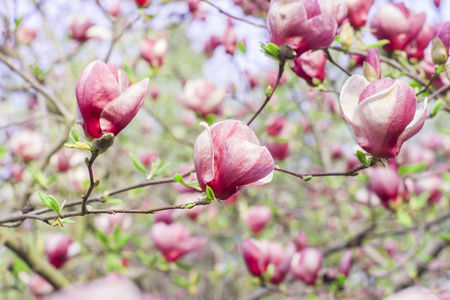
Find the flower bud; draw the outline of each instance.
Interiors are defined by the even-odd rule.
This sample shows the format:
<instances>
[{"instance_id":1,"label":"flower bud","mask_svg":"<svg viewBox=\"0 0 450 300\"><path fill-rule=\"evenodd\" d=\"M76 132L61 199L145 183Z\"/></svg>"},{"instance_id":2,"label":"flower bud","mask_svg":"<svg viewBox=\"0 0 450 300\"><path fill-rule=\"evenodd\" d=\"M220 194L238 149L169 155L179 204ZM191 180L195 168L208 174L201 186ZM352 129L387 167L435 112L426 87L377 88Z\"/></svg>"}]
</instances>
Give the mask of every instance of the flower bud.
<instances>
[{"instance_id":1,"label":"flower bud","mask_svg":"<svg viewBox=\"0 0 450 300\"><path fill-rule=\"evenodd\" d=\"M21 43L26 45L30 45L36 37L37 36L37 32L35 28L24 24L25 23L21 23L18 27L16 32L17 40Z\"/></svg>"},{"instance_id":2,"label":"flower bud","mask_svg":"<svg viewBox=\"0 0 450 300\"><path fill-rule=\"evenodd\" d=\"M353 43L354 35L354 30L350 23L349 22L345 22L340 31L339 38L339 40L344 50L345 49L346 50L350 48Z\"/></svg>"},{"instance_id":3,"label":"flower bud","mask_svg":"<svg viewBox=\"0 0 450 300\"><path fill-rule=\"evenodd\" d=\"M323 256L319 250L315 248L305 248L293 255L290 270L293 276L301 280L309 285L314 285L317 279L318 273L322 266Z\"/></svg>"},{"instance_id":4,"label":"flower bud","mask_svg":"<svg viewBox=\"0 0 450 300\"><path fill-rule=\"evenodd\" d=\"M223 34L221 41L221 42L225 47L226 53L230 54L234 54L236 50L237 46L237 42L236 35L233 22L232 23L231 19L227 19L227 25L226 29Z\"/></svg>"},{"instance_id":5,"label":"flower bud","mask_svg":"<svg viewBox=\"0 0 450 300\"><path fill-rule=\"evenodd\" d=\"M438 37L434 37L432 41L432 43L431 54L433 63L437 65L441 65L445 64L448 58L448 52L444 44L440 38Z\"/></svg>"},{"instance_id":6,"label":"flower bud","mask_svg":"<svg viewBox=\"0 0 450 300\"><path fill-rule=\"evenodd\" d=\"M295 244L297 251L301 251L303 248L307 247L308 243L307 235L303 231L299 231L297 235L294 240L294 244Z\"/></svg>"},{"instance_id":7,"label":"flower bud","mask_svg":"<svg viewBox=\"0 0 450 300\"><path fill-rule=\"evenodd\" d=\"M326 59L324 51L320 50L315 51L308 51L304 53L294 60L294 67L291 68L297 75L305 80L309 85L314 86L320 84L325 79L326 75L325 67L326 65Z\"/></svg>"},{"instance_id":8,"label":"flower bud","mask_svg":"<svg viewBox=\"0 0 450 300\"><path fill-rule=\"evenodd\" d=\"M144 102L148 89L149 83L149 79L147 78L131 86L128 78L126 74L122 69L118 70L114 64L106 64L98 60L88 65L80 76L76 87L77 107L77 123L83 127L85 136L90 139L98 139L107 133L111 133L97 144L98 149L107 149L113 142L115 136L128 125L137 113Z\"/></svg>"},{"instance_id":9,"label":"flower bud","mask_svg":"<svg viewBox=\"0 0 450 300\"><path fill-rule=\"evenodd\" d=\"M339 263L338 272L343 275L348 276L350 272L351 267L353 262L353 251L350 249L346 251L342 257Z\"/></svg>"},{"instance_id":10,"label":"flower bud","mask_svg":"<svg viewBox=\"0 0 450 300\"><path fill-rule=\"evenodd\" d=\"M209 114L221 114L222 110L222 104L225 99L226 95L226 90L217 87L207 79L198 79L194 80L188 80L184 85L182 92L178 94L177 98L179 103L183 106L196 112L200 114L205 117Z\"/></svg>"},{"instance_id":11,"label":"flower bud","mask_svg":"<svg viewBox=\"0 0 450 300\"><path fill-rule=\"evenodd\" d=\"M95 25L94 23L90 21L87 17L81 16L76 16L72 21L70 25L70 30L72 38L80 42L84 42L89 39L89 37L87 33L88 29Z\"/></svg>"},{"instance_id":12,"label":"flower bud","mask_svg":"<svg viewBox=\"0 0 450 300\"><path fill-rule=\"evenodd\" d=\"M73 240L69 237L62 233L49 233L45 241L44 251L48 261L56 268L61 268L65 262L69 260L73 255L73 253L70 253L69 249L72 244Z\"/></svg>"},{"instance_id":13,"label":"flower bud","mask_svg":"<svg viewBox=\"0 0 450 300\"><path fill-rule=\"evenodd\" d=\"M244 223L256 234L263 230L270 221L272 217L272 212L269 207L263 206L252 206L245 215L243 219L244 219Z\"/></svg>"},{"instance_id":14,"label":"flower bud","mask_svg":"<svg viewBox=\"0 0 450 300\"><path fill-rule=\"evenodd\" d=\"M271 0L269 10L267 16L267 22L269 33L269 41L279 46L286 43L299 55L309 50L328 47L333 41L336 33L337 25L336 21L333 15L329 13L322 13L319 5L317 1L303 0L294 1L278 0Z\"/></svg>"},{"instance_id":15,"label":"flower bud","mask_svg":"<svg viewBox=\"0 0 450 300\"><path fill-rule=\"evenodd\" d=\"M352 126L359 145L365 150L374 156L380 158L390 158L396 156L399 152L403 143L410 138L419 132L423 126L426 118L426 110L427 100L425 100L421 110L416 112L417 100L413 89L403 82L398 80L394 82L392 79L388 78L377 80L371 83L360 75L353 75L347 80L342 89L340 95L340 103L341 113L344 118Z\"/></svg>"},{"instance_id":16,"label":"flower bud","mask_svg":"<svg viewBox=\"0 0 450 300\"><path fill-rule=\"evenodd\" d=\"M151 38L147 38L142 40L140 44L140 53L141 57L149 63L151 67L161 67L164 59L167 54L168 50L168 44L167 40L162 38L157 40L149 39Z\"/></svg>"},{"instance_id":17,"label":"flower bud","mask_svg":"<svg viewBox=\"0 0 450 300\"><path fill-rule=\"evenodd\" d=\"M145 8L149 6L152 2L152 0L135 0L136 5L140 8Z\"/></svg>"},{"instance_id":18,"label":"flower bud","mask_svg":"<svg viewBox=\"0 0 450 300\"><path fill-rule=\"evenodd\" d=\"M364 26L366 23L368 17L368 13L371 7L374 2L374 0L345 0L346 3L348 8L348 18L352 27L358 29Z\"/></svg>"},{"instance_id":19,"label":"flower bud","mask_svg":"<svg viewBox=\"0 0 450 300\"><path fill-rule=\"evenodd\" d=\"M33 160L39 159L44 153L44 146L43 137L38 133L34 131L28 130L24 130L11 137L9 142L11 147L12 153L17 157L27 162Z\"/></svg>"},{"instance_id":20,"label":"flower bud","mask_svg":"<svg viewBox=\"0 0 450 300\"><path fill-rule=\"evenodd\" d=\"M216 198L221 200L225 200L229 198L244 187L263 185L271 181L274 167L274 163L269 151L264 147L260 146L259 140L251 129L242 122L234 120L227 120L215 124L210 127L206 127L196 140L194 147L194 164L200 188L205 192L208 185L213 191Z\"/></svg>"},{"instance_id":21,"label":"flower bud","mask_svg":"<svg viewBox=\"0 0 450 300\"><path fill-rule=\"evenodd\" d=\"M208 242L205 238L191 237L189 232L183 224L179 223L173 223L169 225L160 222L155 224L151 227L150 236L156 248L158 249L168 262L173 262L188 253L201 248Z\"/></svg>"},{"instance_id":22,"label":"flower bud","mask_svg":"<svg viewBox=\"0 0 450 300\"><path fill-rule=\"evenodd\" d=\"M373 48L368 51L368 53L363 64L363 76L368 80L366 81L372 82L381 78L381 74L380 61L379 55L378 48Z\"/></svg>"},{"instance_id":23,"label":"flower bud","mask_svg":"<svg viewBox=\"0 0 450 300\"><path fill-rule=\"evenodd\" d=\"M388 207L390 202L404 201L408 194L408 191L405 184L398 174L395 167L390 167L389 174L384 165L380 167L374 168L370 177L369 186L370 190L375 193L380 200L383 206Z\"/></svg>"}]
</instances>

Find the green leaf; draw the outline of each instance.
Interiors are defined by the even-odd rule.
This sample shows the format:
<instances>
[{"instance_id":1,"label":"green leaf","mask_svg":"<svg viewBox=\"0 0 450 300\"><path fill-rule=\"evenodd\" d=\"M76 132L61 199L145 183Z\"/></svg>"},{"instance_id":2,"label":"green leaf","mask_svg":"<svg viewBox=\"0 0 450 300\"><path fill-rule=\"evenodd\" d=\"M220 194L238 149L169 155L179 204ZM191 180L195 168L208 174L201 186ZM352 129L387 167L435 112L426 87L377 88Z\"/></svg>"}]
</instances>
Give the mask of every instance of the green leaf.
<instances>
[{"instance_id":1,"label":"green leaf","mask_svg":"<svg viewBox=\"0 0 450 300\"><path fill-rule=\"evenodd\" d=\"M391 42L387 39L383 39L373 44L367 45L363 45L353 48L352 47L352 51L354 49L368 50L372 48L381 47Z\"/></svg>"},{"instance_id":2,"label":"green leaf","mask_svg":"<svg viewBox=\"0 0 450 300\"><path fill-rule=\"evenodd\" d=\"M13 264L13 271L16 276L21 272L30 272L30 269L27 263L24 262L21 258L15 257Z\"/></svg>"},{"instance_id":3,"label":"green leaf","mask_svg":"<svg viewBox=\"0 0 450 300\"><path fill-rule=\"evenodd\" d=\"M15 22L15 26L18 27L21 23L23 19L23 17L18 17L20 18L17 18Z\"/></svg>"},{"instance_id":4,"label":"green leaf","mask_svg":"<svg viewBox=\"0 0 450 300\"><path fill-rule=\"evenodd\" d=\"M80 140L78 132L73 126L70 131L70 132L69 136L71 140L73 143L80 142Z\"/></svg>"},{"instance_id":5,"label":"green leaf","mask_svg":"<svg viewBox=\"0 0 450 300\"><path fill-rule=\"evenodd\" d=\"M97 236L100 240L105 246L109 246L107 245L109 244L107 236L101 231L100 230L96 230L95 232Z\"/></svg>"},{"instance_id":6,"label":"green leaf","mask_svg":"<svg viewBox=\"0 0 450 300\"><path fill-rule=\"evenodd\" d=\"M122 236L121 236L115 245L114 248L115 251L119 251L123 249L126 245L127 246L132 237L131 235L124 235Z\"/></svg>"},{"instance_id":7,"label":"green leaf","mask_svg":"<svg viewBox=\"0 0 450 300\"><path fill-rule=\"evenodd\" d=\"M237 43L237 48L243 53L245 54L246 52L246 45L245 47L244 43L240 42Z\"/></svg>"},{"instance_id":8,"label":"green leaf","mask_svg":"<svg viewBox=\"0 0 450 300\"><path fill-rule=\"evenodd\" d=\"M416 210L420 210L424 207L425 207L428 202L428 201L430 194L428 193L423 193L419 195L416 198L410 202L410 205L412 209Z\"/></svg>"},{"instance_id":9,"label":"green leaf","mask_svg":"<svg viewBox=\"0 0 450 300\"><path fill-rule=\"evenodd\" d=\"M438 237L449 243L450 243L450 234L438 234Z\"/></svg>"},{"instance_id":10,"label":"green leaf","mask_svg":"<svg viewBox=\"0 0 450 300\"><path fill-rule=\"evenodd\" d=\"M438 99L434 105L431 112L431 116L435 116L444 103L441 99Z\"/></svg>"},{"instance_id":11,"label":"green leaf","mask_svg":"<svg viewBox=\"0 0 450 300\"><path fill-rule=\"evenodd\" d=\"M446 172L444 173L442 173L442 177L445 181L450 182L450 173Z\"/></svg>"},{"instance_id":12,"label":"green leaf","mask_svg":"<svg viewBox=\"0 0 450 300\"><path fill-rule=\"evenodd\" d=\"M441 128L437 130L439 131L439 132L443 134L450 135L450 129L445 128Z\"/></svg>"},{"instance_id":13,"label":"green leaf","mask_svg":"<svg viewBox=\"0 0 450 300\"><path fill-rule=\"evenodd\" d=\"M47 185L46 184L48 181L44 173L37 169L32 166L28 166L27 169L30 173L36 183L43 188L46 188Z\"/></svg>"},{"instance_id":14,"label":"green leaf","mask_svg":"<svg viewBox=\"0 0 450 300\"><path fill-rule=\"evenodd\" d=\"M50 195L47 195L39 191L38 192L39 196L47 208L56 211L59 215L60 213L60 207L58 203L54 197Z\"/></svg>"},{"instance_id":15,"label":"green leaf","mask_svg":"<svg viewBox=\"0 0 450 300\"><path fill-rule=\"evenodd\" d=\"M2 159L5 154L9 152L8 148L6 148L4 144L0 144L0 159Z\"/></svg>"},{"instance_id":16,"label":"green leaf","mask_svg":"<svg viewBox=\"0 0 450 300\"><path fill-rule=\"evenodd\" d=\"M61 223L63 224L67 224L74 223L76 222L70 219L68 219L64 218L66 219L61 219Z\"/></svg>"},{"instance_id":17,"label":"green leaf","mask_svg":"<svg viewBox=\"0 0 450 300\"><path fill-rule=\"evenodd\" d=\"M401 224L406 227L410 227L413 225L413 221L411 217L406 211L401 209L397 213L397 221Z\"/></svg>"},{"instance_id":18,"label":"green leaf","mask_svg":"<svg viewBox=\"0 0 450 300\"><path fill-rule=\"evenodd\" d=\"M120 257L117 254L113 253L107 253L105 259L106 257L106 268L108 272L114 272L118 270L122 265L122 261Z\"/></svg>"},{"instance_id":19,"label":"green leaf","mask_svg":"<svg viewBox=\"0 0 450 300\"><path fill-rule=\"evenodd\" d=\"M213 201L215 198L215 196L213 190L208 186L206 186L206 194L207 200Z\"/></svg>"},{"instance_id":20,"label":"green leaf","mask_svg":"<svg viewBox=\"0 0 450 300\"><path fill-rule=\"evenodd\" d=\"M178 261L176 261L176 263L177 267L181 269L186 271L190 271L191 270L191 266L184 264Z\"/></svg>"},{"instance_id":21,"label":"green leaf","mask_svg":"<svg viewBox=\"0 0 450 300\"><path fill-rule=\"evenodd\" d=\"M182 183L180 184L186 185L186 184L182 176L178 173L177 172L174 176L174 181L177 182Z\"/></svg>"},{"instance_id":22,"label":"green leaf","mask_svg":"<svg viewBox=\"0 0 450 300\"><path fill-rule=\"evenodd\" d=\"M410 165L403 165L398 168L398 174L402 176L406 174L413 174L418 173L424 170L428 165L428 163L427 162L423 162L421 163Z\"/></svg>"},{"instance_id":23,"label":"green leaf","mask_svg":"<svg viewBox=\"0 0 450 300\"><path fill-rule=\"evenodd\" d=\"M336 279L339 286L340 287L344 287L346 276L343 274L338 274L338 275Z\"/></svg>"},{"instance_id":24,"label":"green leaf","mask_svg":"<svg viewBox=\"0 0 450 300\"><path fill-rule=\"evenodd\" d=\"M172 275L172 280L179 286L183 288L188 288L189 286L189 281L185 278L180 275L175 273L175 274Z\"/></svg>"},{"instance_id":25,"label":"green leaf","mask_svg":"<svg viewBox=\"0 0 450 300\"><path fill-rule=\"evenodd\" d=\"M356 155L358 159L362 164L367 165L367 161L366 157L363 152L362 152L358 150L356 151Z\"/></svg>"},{"instance_id":26,"label":"green leaf","mask_svg":"<svg viewBox=\"0 0 450 300\"><path fill-rule=\"evenodd\" d=\"M138 158L133 155L134 154L129 153L130 158L132 159L133 163L137 170L146 175L147 175L147 172L145 168L141 162L140 162Z\"/></svg>"},{"instance_id":27,"label":"green leaf","mask_svg":"<svg viewBox=\"0 0 450 300\"><path fill-rule=\"evenodd\" d=\"M115 205L120 204L122 204L123 203L121 199L113 198L112 199L108 198L107 200L106 198L106 202L109 204Z\"/></svg>"},{"instance_id":28,"label":"green leaf","mask_svg":"<svg viewBox=\"0 0 450 300\"><path fill-rule=\"evenodd\" d=\"M160 166L154 174L153 177L157 177L158 176L167 170L170 165L170 162L168 162L164 163L161 167Z\"/></svg>"},{"instance_id":29,"label":"green leaf","mask_svg":"<svg viewBox=\"0 0 450 300\"><path fill-rule=\"evenodd\" d=\"M275 60L279 61L278 50L278 46L272 43L269 43L266 45L262 43L260 45L263 50L262 52L267 56Z\"/></svg>"}]
</instances>

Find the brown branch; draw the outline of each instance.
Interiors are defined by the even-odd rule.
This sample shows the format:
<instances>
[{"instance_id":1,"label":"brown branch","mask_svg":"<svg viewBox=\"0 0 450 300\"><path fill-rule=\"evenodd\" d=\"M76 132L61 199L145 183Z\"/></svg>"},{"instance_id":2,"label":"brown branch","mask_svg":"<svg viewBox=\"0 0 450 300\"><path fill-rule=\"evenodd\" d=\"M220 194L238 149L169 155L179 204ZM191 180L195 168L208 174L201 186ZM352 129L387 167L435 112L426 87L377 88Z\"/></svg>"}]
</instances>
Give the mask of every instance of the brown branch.
<instances>
[{"instance_id":1,"label":"brown branch","mask_svg":"<svg viewBox=\"0 0 450 300\"><path fill-rule=\"evenodd\" d=\"M357 234L346 242L340 245L336 246L323 250L323 256L327 256L335 252L336 252L350 248L361 246L364 240L375 230L376 226L377 225L373 224L372 225L364 230Z\"/></svg>"},{"instance_id":2,"label":"brown branch","mask_svg":"<svg viewBox=\"0 0 450 300\"><path fill-rule=\"evenodd\" d=\"M0 52L0 60L4 62L9 68L17 73L25 80L29 83L38 91L48 98L56 107L58 110L65 118L67 123L69 124L73 123L74 120L72 115L58 98L54 95L50 93L36 80L33 77L14 65L10 59L7 56Z\"/></svg>"},{"instance_id":3,"label":"brown branch","mask_svg":"<svg viewBox=\"0 0 450 300\"><path fill-rule=\"evenodd\" d=\"M436 97L443 92L449 89L450 89L450 83L448 84L443 86L438 89L434 92L428 96L429 101L430 100Z\"/></svg>"},{"instance_id":4,"label":"brown branch","mask_svg":"<svg viewBox=\"0 0 450 300\"><path fill-rule=\"evenodd\" d=\"M294 176L303 179L306 177L317 177L338 176L357 176L359 171L369 168L365 165L360 165L360 166L345 172L330 172L308 173L299 173L295 172L282 168L278 166L275 166L274 170Z\"/></svg>"},{"instance_id":5,"label":"brown branch","mask_svg":"<svg viewBox=\"0 0 450 300\"><path fill-rule=\"evenodd\" d=\"M326 55L326 57L330 62L331 63L337 67L347 75L350 77L353 74L338 64L332 57L330 53L328 48L324 48L326 49L323 49Z\"/></svg>"},{"instance_id":6,"label":"brown branch","mask_svg":"<svg viewBox=\"0 0 450 300\"><path fill-rule=\"evenodd\" d=\"M83 215L87 213L87 211L86 204L89 197L93 190L96 186L96 183L94 179L92 167L95 160L98 156L98 152L94 150L91 154L91 158L88 160L86 157L86 164L88 169L89 175L89 183L90 183L87 191L82 197L82 202L81 211Z\"/></svg>"},{"instance_id":7,"label":"brown branch","mask_svg":"<svg viewBox=\"0 0 450 300\"><path fill-rule=\"evenodd\" d=\"M71 284L66 277L62 273L40 257L37 253L33 247L29 247L25 241L16 234L12 234L6 229L0 228L0 240L10 249L26 262L29 267L34 271L40 275L46 280L57 290L65 287Z\"/></svg>"},{"instance_id":8,"label":"brown branch","mask_svg":"<svg viewBox=\"0 0 450 300\"><path fill-rule=\"evenodd\" d=\"M416 94L416 97L423 93L427 91L428 89L432 84L437 77L439 77L439 74L434 74L436 75L433 75L431 79L429 81L427 85L420 91Z\"/></svg>"},{"instance_id":9,"label":"brown branch","mask_svg":"<svg viewBox=\"0 0 450 300\"><path fill-rule=\"evenodd\" d=\"M233 19L247 23L254 26L264 28L268 28L264 25L261 25L247 20L242 18L236 17L226 12L211 2L207 0L201 0L206 3L207 3L215 8L220 12L224 14Z\"/></svg>"},{"instance_id":10,"label":"brown branch","mask_svg":"<svg viewBox=\"0 0 450 300\"><path fill-rule=\"evenodd\" d=\"M284 71L285 61L283 58L281 61L280 59L279 66L278 75L275 83L270 94L266 95L266 98L264 102L258 110L247 123L248 126L252 123L257 116L258 116L268 103L273 95L280 81Z\"/></svg>"}]
</instances>

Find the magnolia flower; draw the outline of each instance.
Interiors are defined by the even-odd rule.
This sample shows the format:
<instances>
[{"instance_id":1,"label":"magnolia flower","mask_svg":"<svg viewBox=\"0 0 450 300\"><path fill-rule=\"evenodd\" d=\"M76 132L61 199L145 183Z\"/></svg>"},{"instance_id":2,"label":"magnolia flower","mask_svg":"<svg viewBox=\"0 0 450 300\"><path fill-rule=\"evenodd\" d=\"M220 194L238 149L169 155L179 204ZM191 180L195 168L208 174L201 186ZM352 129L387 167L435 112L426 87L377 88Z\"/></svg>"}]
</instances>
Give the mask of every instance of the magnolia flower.
<instances>
[{"instance_id":1,"label":"magnolia flower","mask_svg":"<svg viewBox=\"0 0 450 300\"><path fill-rule=\"evenodd\" d=\"M329 13L323 13L317 1L309 0L271 0L267 18L267 22L269 34L269 41L279 46L286 43L294 49L298 56L309 50L328 47L333 41L336 34L337 24L334 16Z\"/></svg>"},{"instance_id":2,"label":"magnolia flower","mask_svg":"<svg viewBox=\"0 0 450 300\"><path fill-rule=\"evenodd\" d=\"M344 0L318 0L318 1L322 14L328 13L333 15L338 25L339 27L347 16L348 12L348 10L347 5Z\"/></svg>"},{"instance_id":3,"label":"magnolia flower","mask_svg":"<svg viewBox=\"0 0 450 300\"><path fill-rule=\"evenodd\" d=\"M204 246L207 242L205 238L191 237L189 232L183 224L179 223L173 223L169 225L160 222L155 224L151 227L150 236L156 247L162 254L168 262L173 262L177 260L181 257L190 252L198 249Z\"/></svg>"},{"instance_id":4,"label":"magnolia flower","mask_svg":"<svg viewBox=\"0 0 450 300\"><path fill-rule=\"evenodd\" d=\"M374 0L345 0L346 3L348 8L348 18L352 27L356 28L360 28L364 26L367 22L368 12L373 4Z\"/></svg>"},{"instance_id":5,"label":"magnolia flower","mask_svg":"<svg viewBox=\"0 0 450 300\"><path fill-rule=\"evenodd\" d=\"M242 250L245 263L250 273L255 276L260 276L264 274L271 263L274 267L274 273L269 281L274 284L278 284L282 282L286 276L290 268L291 259L295 249L294 244L289 244L285 252L279 243L274 242L260 241L251 238L246 240L242 244Z\"/></svg>"},{"instance_id":6,"label":"magnolia flower","mask_svg":"<svg viewBox=\"0 0 450 300\"><path fill-rule=\"evenodd\" d=\"M194 147L194 164L200 188L205 192L208 185L213 191L216 198L223 200L227 199L244 187L262 185L271 181L274 167L274 162L267 148L260 146L259 140L251 129L242 122L234 120L227 120L215 124L209 127L204 122L205 129L199 136L196 141Z\"/></svg>"},{"instance_id":7,"label":"magnolia flower","mask_svg":"<svg viewBox=\"0 0 450 300\"><path fill-rule=\"evenodd\" d=\"M28 130L24 130L11 137L9 142L11 147L12 153L17 157L25 161L29 161L39 159L44 153L44 146L43 137L38 133L34 131Z\"/></svg>"},{"instance_id":8,"label":"magnolia flower","mask_svg":"<svg viewBox=\"0 0 450 300\"><path fill-rule=\"evenodd\" d=\"M385 300L437 300L441 299L440 297L430 290L422 286L413 286L399 291L390 295L389 297L385 298Z\"/></svg>"},{"instance_id":9,"label":"magnolia flower","mask_svg":"<svg viewBox=\"0 0 450 300\"><path fill-rule=\"evenodd\" d=\"M309 85L314 86L319 84L325 79L326 75L325 67L326 65L326 59L325 52L321 50L315 51L308 51L304 53L294 60L294 67L291 68L297 75L305 80Z\"/></svg>"},{"instance_id":10,"label":"magnolia flower","mask_svg":"<svg viewBox=\"0 0 450 300\"><path fill-rule=\"evenodd\" d=\"M16 34L18 42L28 45L30 45L36 37L37 36L37 32L35 28L27 25L23 23L21 23L17 28Z\"/></svg>"},{"instance_id":11,"label":"magnolia flower","mask_svg":"<svg viewBox=\"0 0 450 300\"><path fill-rule=\"evenodd\" d=\"M322 266L323 256L319 250L315 248L305 248L298 252L292 257L291 268L290 270L293 276L301 280L309 285L314 285L317 278L318 273Z\"/></svg>"},{"instance_id":12,"label":"magnolia flower","mask_svg":"<svg viewBox=\"0 0 450 300\"><path fill-rule=\"evenodd\" d=\"M419 132L423 126L426 118L426 111L427 99L425 99L422 110L416 112L417 100L413 89L403 82L398 80L394 82L391 78L380 79L370 83L362 75L353 75L347 80L342 89L340 95L340 105L341 113L345 120L352 126L359 145L365 150L376 157L383 158L395 157L399 152L401 147L404 142Z\"/></svg>"},{"instance_id":13,"label":"magnolia flower","mask_svg":"<svg viewBox=\"0 0 450 300\"><path fill-rule=\"evenodd\" d=\"M255 233L258 233L263 230L270 221L272 217L272 212L269 207L263 206L252 206L245 215L243 219L245 224Z\"/></svg>"},{"instance_id":14,"label":"magnolia flower","mask_svg":"<svg viewBox=\"0 0 450 300\"><path fill-rule=\"evenodd\" d=\"M369 189L377 195L380 200L382 205L387 207L390 201L395 202L399 199L406 199L408 195L408 191L404 182L400 177L395 166L390 165L389 172L387 170L384 166L372 169L372 173L370 177L369 185Z\"/></svg>"},{"instance_id":15,"label":"magnolia flower","mask_svg":"<svg viewBox=\"0 0 450 300\"><path fill-rule=\"evenodd\" d=\"M90 28L95 25L94 23L89 20L89 18L82 16L76 16L72 21L70 25L70 29L71 35L72 38L79 41L80 42L84 42L89 39L89 37L87 33L89 28Z\"/></svg>"},{"instance_id":16,"label":"magnolia flower","mask_svg":"<svg viewBox=\"0 0 450 300\"><path fill-rule=\"evenodd\" d=\"M339 263L338 272L343 275L348 276L350 272L351 267L353 263L353 251L350 249L346 251L342 257Z\"/></svg>"},{"instance_id":17,"label":"magnolia flower","mask_svg":"<svg viewBox=\"0 0 450 300\"><path fill-rule=\"evenodd\" d=\"M383 39L387 39L391 42L383 47L386 51L391 52L395 50L403 50L409 41L416 35L417 35L424 25L426 17L425 13L416 14L408 10L403 3L397 3L395 4L388 4L382 7L377 11L372 20L370 26L374 35L380 40Z\"/></svg>"},{"instance_id":18,"label":"magnolia flower","mask_svg":"<svg viewBox=\"0 0 450 300\"><path fill-rule=\"evenodd\" d=\"M226 89L219 89L212 83L206 79L197 79L195 80L189 80L185 82L182 92L177 97L180 104L187 108L199 113L204 117L209 114L221 114L221 109L222 103L225 99L226 93Z\"/></svg>"},{"instance_id":19,"label":"magnolia flower","mask_svg":"<svg viewBox=\"0 0 450 300\"><path fill-rule=\"evenodd\" d=\"M428 24L424 23L424 24L420 31L415 35L411 39L405 47L404 50L409 58L414 58L419 60L424 58L424 51L432 39L434 35L432 28Z\"/></svg>"},{"instance_id":20,"label":"magnolia flower","mask_svg":"<svg viewBox=\"0 0 450 300\"><path fill-rule=\"evenodd\" d=\"M144 8L149 6L152 2L152 0L135 0L136 5L141 8Z\"/></svg>"},{"instance_id":21,"label":"magnolia flower","mask_svg":"<svg viewBox=\"0 0 450 300\"><path fill-rule=\"evenodd\" d=\"M363 74L366 79L370 82L374 81L381 78L381 73L380 60L378 48L372 48L368 51L367 55L364 60L363 65Z\"/></svg>"},{"instance_id":22,"label":"magnolia flower","mask_svg":"<svg viewBox=\"0 0 450 300\"><path fill-rule=\"evenodd\" d=\"M167 54L168 50L168 43L166 39L161 39L155 40L149 38L143 39L140 44L140 53L141 57L149 63L151 67L161 67L164 59Z\"/></svg>"},{"instance_id":23,"label":"magnolia flower","mask_svg":"<svg viewBox=\"0 0 450 300\"><path fill-rule=\"evenodd\" d=\"M46 238L44 248L44 252L47 257L48 261L56 268L61 268L65 262L69 260L75 254L74 251L77 250L75 247L71 247L73 242L72 238L62 233L49 233Z\"/></svg>"},{"instance_id":24,"label":"magnolia flower","mask_svg":"<svg viewBox=\"0 0 450 300\"><path fill-rule=\"evenodd\" d=\"M88 65L80 76L76 87L77 109L77 123L82 126L86 137L92 139L100 138L104 133L111 133L115 136L128 125L137 113L144 101L148 90L149 83L149 79L147 78L131 86L128 78L126 74L122 69L118 70L115 65L111 63L107 64L97 60Z\"/></svg>"},{"instance_id":25,"label":"magnolia flower","mask_svg":"<svg viewBox=\"0 0 450 300\"><path fill-rule=\"evenodd\" d=\"M267 141L266 146L269 151L274 159L279 160L284 160L290 156L289 143L290 142L268 142Z\"/></svg>"},{"instance_id":26,"label":"magnolia flower","mask_svg":"<svg viewBox=\"0 0 450 300\"><path fill-rule=\"evenodd\" d=\"M230 54L234 54L236 50L237 46L237 42L235 30L233 22L229 19L227 19L227 26L223 34L221 42L225 47L226 53Z\"/></svg>"},{"instance_id":27,"label":"magnolia flower","mask_svg":"<svg viewBox=\"0 0 450 300\"><path fill-rule=\"evenodd\" d=\"M445 22L440 28L436 35L443 43L448 53L449 56L450 54L450 22Z\"/></svg>"}]
</instances>

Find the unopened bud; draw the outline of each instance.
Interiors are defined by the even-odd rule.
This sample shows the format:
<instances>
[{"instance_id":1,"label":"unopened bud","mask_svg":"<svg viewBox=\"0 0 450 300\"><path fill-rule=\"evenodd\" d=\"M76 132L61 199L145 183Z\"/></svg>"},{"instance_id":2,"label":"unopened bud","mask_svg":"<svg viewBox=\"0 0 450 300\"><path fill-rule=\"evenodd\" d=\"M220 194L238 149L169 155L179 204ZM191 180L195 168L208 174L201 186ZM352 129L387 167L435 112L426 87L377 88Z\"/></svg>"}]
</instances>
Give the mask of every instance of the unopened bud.
<instances>
[{"instance_id":1,"label":"unopened bud","mask_svg":"<svg viewBox=\"0 0 450 300\"><path fill-rule=\"evenodd\" d=\"M367 81L371 82L375 81L379 79L377 74L373 67L368 63L367 62L363 62L363 75L367 80Z\"/></svg>"},{"instance_id":2,"label":"unopened bud","mask_svg":"<svg viewBox=\"0 0 450 300\"><path fill-rule=\"evenodd\" d=\"M431 50L432 58L433 63L437 65L441 65L445 64L448 58L447 50L444 44L440 38L439 37L435 37L432 41L432 46Z\"/></svg>"},{"instance_id":3,"label":"unopened bud","mask_svg":"<svg viewBox=\"0 0 450 300\"><path fill-rule=\"evenodd\" d=\"M113 133L105 133L107 134L103 134L100 138L96 139L94 139L93 144L99 151L101 153L105 152L107 149L113 145L115 137Z\"/></svg>"},{"instance_id":4,"label":"unopened bud","mask_svg":"<svg viewBox=\"0 0 450 300\"><path fill-rule=\"evenodd\" d=\"M354 36L354 30L352 26L347 21L342 27L339 35L339 39L343 49L347 50L352 45Z\"/></svg>"},{"instance_id":5,"label":"unopened bud","mask_svg":"<svg viewBox=\"0 0 450 300\"><path fill-rule=\"evenodd\" d=\"M283 60L292 60L296 58L297 56L296 52L287 44L281 44L283 45L279 46L278 53L279 58Z\"/></svg>"}]
</instances>

